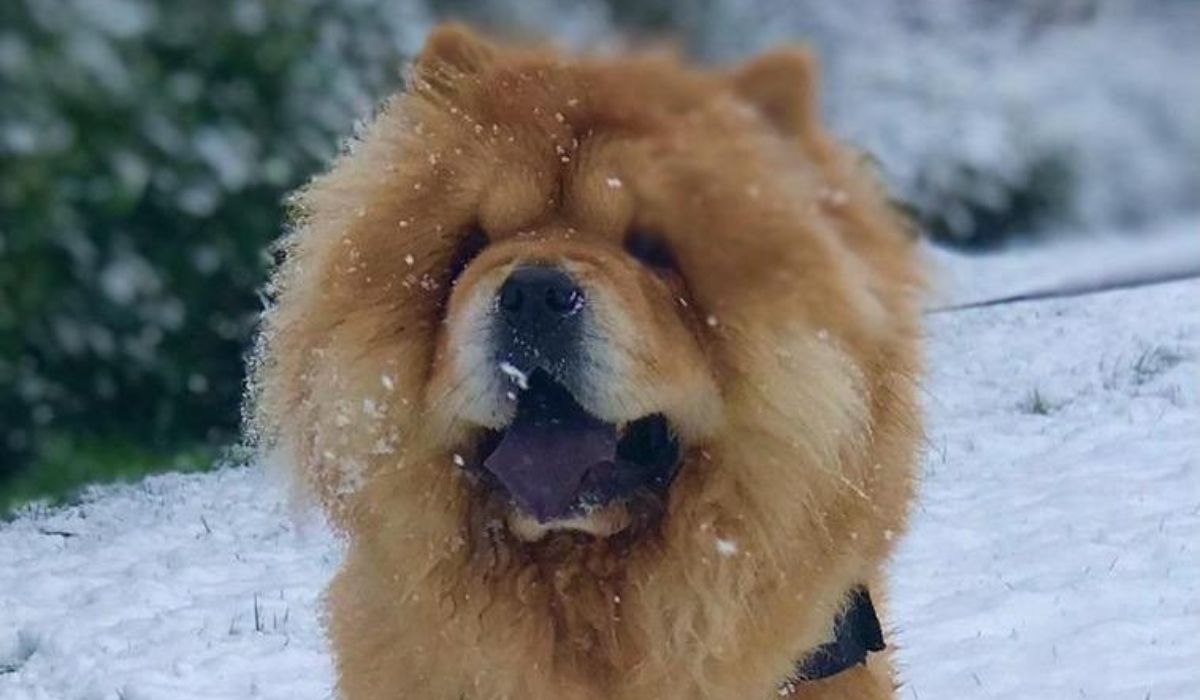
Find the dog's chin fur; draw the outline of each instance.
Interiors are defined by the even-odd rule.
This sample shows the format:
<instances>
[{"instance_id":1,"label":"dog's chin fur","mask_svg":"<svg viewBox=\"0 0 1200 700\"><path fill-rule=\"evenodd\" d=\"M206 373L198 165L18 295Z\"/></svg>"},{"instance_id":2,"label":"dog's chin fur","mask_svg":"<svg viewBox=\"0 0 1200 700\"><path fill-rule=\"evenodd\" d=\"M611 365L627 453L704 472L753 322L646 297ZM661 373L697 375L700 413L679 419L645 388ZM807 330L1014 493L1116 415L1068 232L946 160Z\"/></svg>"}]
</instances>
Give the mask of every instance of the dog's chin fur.
<instances>
[{"instance_id":1,"label":"dog's chin fur","mask_svg":"<svg viewBox=\"0 0 1200 700\"><path fill-rule=\"evenodd\" d=\"M566 516L543 522L517 508L512 508L506 520L507 528L518 538L527 542L538 542L552 532L563 531L579 532L595 537L606 538L623 531L630 525L631 518L625 505L617 502L583 514Z\"/></svg>"},{"instance_id":2,"label":"dog's chin fur","mask_svg":"<svg viewBox=\"0 0 1200 700\"><path fill-rule=\"evenodd\" d=\"M812 61L801 51L778 51L726 72L696 71L663 54L576 59L538 48L500 48L454 26L435 31L413 69L407 92L388 103L362 139L298 196L296 232L282 244L287 257L272 283L277 302L266 317L255 365L253 427L265 445L281 449L348 543L348 554L327 595L339 694L347 700L774 698L799 656L824 641L849 589L863 583L883 598L881 567L908 511L919 423L915 405L918 276L910 236L857 156L830 138L817 119ZM471 474L482 461L479 431L504 429L513 412L481 331L497 287L515 266L546 261L567 269L588 294L588 333L583 372L563 379L582 408L615 426L655 413L666 417L679 444L679 469L669 489L541 524ZM888 656L876 653L867 665L796 689L795 698L892 698ZM622 248L630 230L652 231L668 244L676 267L654 270ZM491 241L474 259L463 257L463 240L477 228Z\"/></svg>"}]
</instances>

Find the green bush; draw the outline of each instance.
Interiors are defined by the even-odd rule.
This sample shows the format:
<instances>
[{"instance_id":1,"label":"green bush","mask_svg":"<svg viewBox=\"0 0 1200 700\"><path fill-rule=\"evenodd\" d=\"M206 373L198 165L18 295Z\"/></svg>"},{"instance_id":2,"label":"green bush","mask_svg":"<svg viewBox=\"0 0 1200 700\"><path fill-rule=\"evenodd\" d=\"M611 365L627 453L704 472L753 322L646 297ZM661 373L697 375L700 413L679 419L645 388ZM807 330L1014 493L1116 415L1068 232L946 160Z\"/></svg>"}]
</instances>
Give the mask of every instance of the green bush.
<instances>
[{"instance_id":1,"label":"green bush","mask_svg":"<svg viewBox=\"0 0 1200 700\"><path fill-rule=\"evenodd\" d=\"M188 4L163 0L9 0L0 7L0 332L0 477L32 462L61 463L86 446L137 443L142 450L166 454L230 440L236 433L243 379L242 356L261 304L256 292L264 278L268 243L281 232L285 195L328 159L357 117L369 112L377 97L397 86L407 43L417 39L428 23L416 4L378 0L326 3L310 0L207 0Z\"/></svg>"}]
</instances>

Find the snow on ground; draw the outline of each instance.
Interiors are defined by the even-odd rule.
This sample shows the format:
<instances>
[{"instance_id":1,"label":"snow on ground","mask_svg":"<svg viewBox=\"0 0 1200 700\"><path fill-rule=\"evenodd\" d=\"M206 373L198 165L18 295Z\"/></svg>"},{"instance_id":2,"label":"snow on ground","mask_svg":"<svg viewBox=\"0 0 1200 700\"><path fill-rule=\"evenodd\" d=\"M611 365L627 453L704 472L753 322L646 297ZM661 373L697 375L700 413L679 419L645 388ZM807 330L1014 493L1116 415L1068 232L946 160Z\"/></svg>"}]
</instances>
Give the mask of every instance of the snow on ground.
<instances>
[{"instance_id":1,"label":"snow on ground","mask_svg":"<svg viewBox=\"0 0 1200 700\"><path fill-rule=\"evenodd\" d=\"M1195 699L1200 693L1200 280L1080 297L932 316L926 403L930 426L922 499L893 569L894 617L907 698L1012 698Z\"/></svg>"},{"instance_id":2,"label":"snow on ground","mask_svg":"<svg viewBox=\"0 0 1200 700\"><path fill-rule=\"evenodd\" d=\"M0 528L0 698L7 700L231 700L243 698L318 699L327 697L332 670L318 617L318 596L337 563L339 549L332 537L318 528L298 526L284 503L284 491L263 470L240 468L203 475L167 475L148 478L138 485L96 489L82 506L32 513Z\"/></svg>"},{"instance_id":3,"label":"snow on ground","mask_svg":"<svg viewBox=\"0 0 1200 700\"><path fill-rule=\"evenodd\" d=\"M925 251L934 272L934 292L930 301L934 308L1057 290L1076 291L1088 289L1099 283L1117 286L1132 282L1200 274L1200 217L1181 217L1161 221L1133 232L1067 232L1047 240L1016 243L1002 254L966 256L931 246Z\"/></svg>"},{"instance_id":4,"label":"snow on ground","mask_svg":"<svg viewBox=\"0 0 1200 700\"><path fill-rule=\"evenodd\" d=\"M930 429L920 505L895 562L890 614L906 698L925 700L972 698L1191 699L1200 692L1200 280L1088 296L933 315L929 319L930 373L925 396ZM331 665L319 622L319 594L340 557L336 541L319 527L298 525L284 503L283 491L259 468L241 468L200 475L154 477L136 485L95 489L81 505L56 510L34 509L0 528L0 696L6 700L173 700L330 697ZM998 258L942 261L958 285L952 299L965 300L1022 286L985 270L1074 269L1077 254L1053 246L1048 253L1031 250Z\"/></svg>"}]
</instances>

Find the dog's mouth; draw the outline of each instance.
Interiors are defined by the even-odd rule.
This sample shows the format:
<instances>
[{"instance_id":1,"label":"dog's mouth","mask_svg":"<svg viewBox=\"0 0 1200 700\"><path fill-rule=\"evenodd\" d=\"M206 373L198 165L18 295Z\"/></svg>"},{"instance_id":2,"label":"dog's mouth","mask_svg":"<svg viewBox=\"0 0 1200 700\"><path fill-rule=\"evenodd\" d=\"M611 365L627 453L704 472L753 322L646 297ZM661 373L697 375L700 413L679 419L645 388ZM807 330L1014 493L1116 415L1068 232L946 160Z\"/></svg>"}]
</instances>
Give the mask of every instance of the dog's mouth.
<instances>
[{"instance_id":1,"label":"dog's mouth","mask_svg":"<svg viewBox=\"0 0 1200 700\"><path fill-rule=\"evenodd\" d=\"M475 464L469 469L480 477L484 484L504 494L530 527L543 532L557 527L590 530L581 524L603 509L639 500L662 501L677 471L680 459L680 445L666 417L657 413L621 424L608 423L587 412L567 389L542 370L533 371L516 397L517 404L513 420L500 431L490 431L481 441Z\"/></svg>"}]
</instances>

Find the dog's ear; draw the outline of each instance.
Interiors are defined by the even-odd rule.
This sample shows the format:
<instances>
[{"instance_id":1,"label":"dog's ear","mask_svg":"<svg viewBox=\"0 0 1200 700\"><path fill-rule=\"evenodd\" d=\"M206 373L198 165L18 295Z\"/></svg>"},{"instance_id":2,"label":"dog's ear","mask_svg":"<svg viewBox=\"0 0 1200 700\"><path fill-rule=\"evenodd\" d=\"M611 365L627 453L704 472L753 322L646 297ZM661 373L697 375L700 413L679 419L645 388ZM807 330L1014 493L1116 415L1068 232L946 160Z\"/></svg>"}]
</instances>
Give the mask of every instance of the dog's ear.
<instances>
[{"instance_id":1,"label":"dog's ear","mask_svg":"<svg viewBox=\"0 0 1200 700\"><path fill-rule=\"evenodd\" d=\"M787 136L805 138L816 135L819 125L817 98L817 62L809 51L802 48L790 48L770 52L750 60L732 71L730 79L734 93L754 107L770 124Z\"/></svg>"},{"instance_id":2,"label":"dog's ear","mask_svg":"<svg viewBox=\"0 0 1200 700\"><path fill-rule=\"evenodd\" d=\"M428 36L424 46L413 65L411 80L418 89L429 89L444 95L454 93L454 84L461 79L477 76L493 61L495 53L493 46L466 26L454 22L437 26Z\"/></svg>"}]
</instances>

